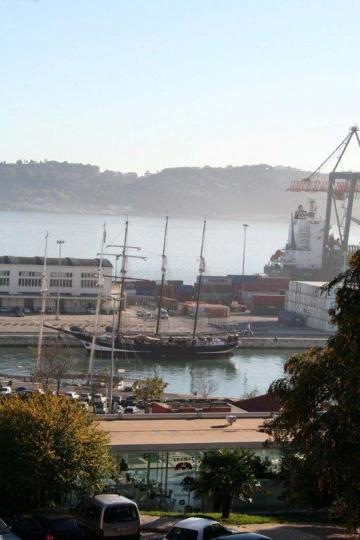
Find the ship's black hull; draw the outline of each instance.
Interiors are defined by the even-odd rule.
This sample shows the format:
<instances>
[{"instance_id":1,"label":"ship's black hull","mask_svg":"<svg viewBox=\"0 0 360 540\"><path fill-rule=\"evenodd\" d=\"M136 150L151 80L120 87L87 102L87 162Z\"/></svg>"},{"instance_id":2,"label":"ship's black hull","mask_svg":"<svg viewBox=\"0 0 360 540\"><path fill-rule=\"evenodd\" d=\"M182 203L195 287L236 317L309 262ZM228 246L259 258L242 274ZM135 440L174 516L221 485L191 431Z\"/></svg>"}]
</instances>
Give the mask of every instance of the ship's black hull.
<instances>
[{"instance_id":1,"label":"ship's black hull","mask_svg":"<svg viewBox=\"0 0 360 540\"><path fill-rule=\"evenodd\" d=\"M153 359L182 359L187 360L192 359L211 358L231 355L235 349L239 347L239 339L237 335L223 335L221 336L210 336L192 339L187 337L182 337L158 338L146 336L124 338L120 337L116 338L114 344L114 353L115 357L132 358L130 357ZM112 352L112 341L111 336L100 336L96 338L94 349L97 355L109 356ZM79 340L87 351L91 351L93 335L87 333L73 332L69 330L61 329L56 330L74 337Z\"/></svg>"}]
</instances>

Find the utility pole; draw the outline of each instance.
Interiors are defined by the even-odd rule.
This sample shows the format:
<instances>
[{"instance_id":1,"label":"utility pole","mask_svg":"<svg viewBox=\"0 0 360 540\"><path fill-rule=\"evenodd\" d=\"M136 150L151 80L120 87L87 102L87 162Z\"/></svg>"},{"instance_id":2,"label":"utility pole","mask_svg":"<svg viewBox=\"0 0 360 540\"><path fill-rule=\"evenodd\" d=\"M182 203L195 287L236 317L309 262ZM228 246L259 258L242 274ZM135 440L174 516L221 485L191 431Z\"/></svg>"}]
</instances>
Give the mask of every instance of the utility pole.
<instances>
[{"instance_id":1,"label":"utility pole","mask_svg":"<svg viewBox=\"0 0 360 540\"><path fill-rule=\"evenodd\" d=\"M243 224L244 235L243 248L243 253L242 270L242 275L244 275L245 269L245 264L246 246L246 238L247 228L250 226L247 224Z\"/></svg>"},{"instance_id":2,"label":"utility pole","mask_svg":"<svg viewBox=\"0 0 360 540\"><path fill-rule=\"evenodd\" d=\"M41 367L42 344L43 338L44 322L46 310L46 299L48 290L47 283L46 266L47 268L47 253L48 239L49 235L47 231L45 238L44 258L43 267L41 287L42 302L41 309L40 326L39 330L37 350L36 361L36 372L38 373Z\"/></svg>"},{"instance_id":3,"label":"utility pole","mask_svg":"<svg viewBox=\"0 0 360 540\"><path fill-rule=\"evenodd\" d=\"M62 245L66 242L63 240L57 240L56 242L59 246L59 251L58 270L58 286L57 303L56 316L56 320L60 319L59 318L60 308L60 296L61 270L61 257Z\"/></svg>"}]
</instances>

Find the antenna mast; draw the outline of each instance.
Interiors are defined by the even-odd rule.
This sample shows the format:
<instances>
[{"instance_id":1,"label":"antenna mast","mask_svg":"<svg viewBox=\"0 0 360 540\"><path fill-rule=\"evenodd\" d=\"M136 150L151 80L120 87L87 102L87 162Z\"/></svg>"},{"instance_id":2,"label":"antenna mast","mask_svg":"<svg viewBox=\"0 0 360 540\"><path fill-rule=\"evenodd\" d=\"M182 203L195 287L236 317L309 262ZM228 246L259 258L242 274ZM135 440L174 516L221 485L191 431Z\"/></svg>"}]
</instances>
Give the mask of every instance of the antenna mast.
<instances>
[{"instance_id":1,"label":"antenna mast","mask_svg":"<svg viewBox=\"0 0 360 540\"><path fill-rule=\"evenodd\" d=\"M166 216L165 224L165 228L163 244L162 259L161 271L162 273L160 290L158 306L157 320L156 329L156 335L159 335L161 316L161 312L164 286L166 271L167 260L165 252L166 248L167 233L168 225L168 216Z\"/></svg>"},{"instance_id":2,"label":"antenna mast","mask_svg":"<svg viewBox=\"0 0 360 540\"><path fill-rule=\"evenodd\" d=\"M197 291L196 308L195 316L193 332L193 337L195 337L196 333L198 318L201 289L202 279L203 274L205 271L205 260L203 256L203 252L205 236L206 226L206 220L205 218L203 225L202 239L200 255L199 272Z\"/></svg>"}]
</instances>

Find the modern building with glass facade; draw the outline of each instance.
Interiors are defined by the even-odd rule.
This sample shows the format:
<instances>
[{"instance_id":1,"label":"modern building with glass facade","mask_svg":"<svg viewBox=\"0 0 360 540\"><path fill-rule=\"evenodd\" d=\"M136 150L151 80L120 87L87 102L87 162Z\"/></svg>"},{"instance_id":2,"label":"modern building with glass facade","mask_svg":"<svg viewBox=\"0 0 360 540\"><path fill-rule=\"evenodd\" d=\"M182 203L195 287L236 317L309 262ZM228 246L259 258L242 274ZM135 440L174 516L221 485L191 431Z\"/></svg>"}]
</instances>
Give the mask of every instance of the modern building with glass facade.
<instances>
[{"instance_id":1,"label":"modern building with glass facade","mask_svg":"<svg viewBox=\"0 0 360 540\"><path fill-rule=\"evenodd\" d=\"M189 418L124 419L113 421L103 421L99 424L111 437L111 447L119 467L119 476L117 484L114 488L120 493L136 500L142 509L159 509L181 511L187 506L202 511L211 509L206 501L195 499L192 494L184 490L180 482L187 476L197 474L203 452L210 449L240 447L251 451L263 458L269 458L275 471L278 467L280 454L278 448L263 446L268 437L261 428L265 417L259 416L244 415L230 426L225 417L221 418ZM280 489L274 482L264 481L265 490L253 502L253 507L276 506L281 504L277 497ZM244 504L238 506L243 508Z\"/></svg>"}]
</instances>

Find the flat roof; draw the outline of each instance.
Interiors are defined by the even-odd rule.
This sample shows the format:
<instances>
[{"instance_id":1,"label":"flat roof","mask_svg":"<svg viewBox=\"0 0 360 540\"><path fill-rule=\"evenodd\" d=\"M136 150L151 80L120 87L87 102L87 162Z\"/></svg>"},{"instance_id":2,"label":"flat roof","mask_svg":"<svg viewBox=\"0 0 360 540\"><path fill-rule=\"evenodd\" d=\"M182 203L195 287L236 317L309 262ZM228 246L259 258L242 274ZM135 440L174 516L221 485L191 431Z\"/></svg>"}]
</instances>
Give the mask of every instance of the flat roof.
<instances>
[{"instance_id":1,"label":"flat roof","mask_svg":"<svg viewBox=\"0 0 360 540\"><path fill-rule=\"evenodd\" d=\"M4 255L0 257L0 264L34 265L43 266L44 262L44 257L38 256L30 257L16 256ZM100 262L100 258L86 259L82 259L71 257L61 258L61 266L70 266L99 267ZM59 266L59 258L47 258L47 266ZM105 267L112 267L112 263L108 259L103 259L102 266Z\"/></svg>"},{"instance_id":2,"label":"flat roof","mask_svg":"<svg viewBox=\"0 0 360 540\"><path fill-rule=\"evenodd\" d=\"M258 430L263 426L264 418L255 418L238 418L236 422L229 427L226 418L151 419L125 419L98 422L99 427L109 434L111 439L110 447L125 451L168 450L176 450L238 447L251 448L262 447L264 442L268 439L268 435Z\"/></svg>"}]
</instances>

